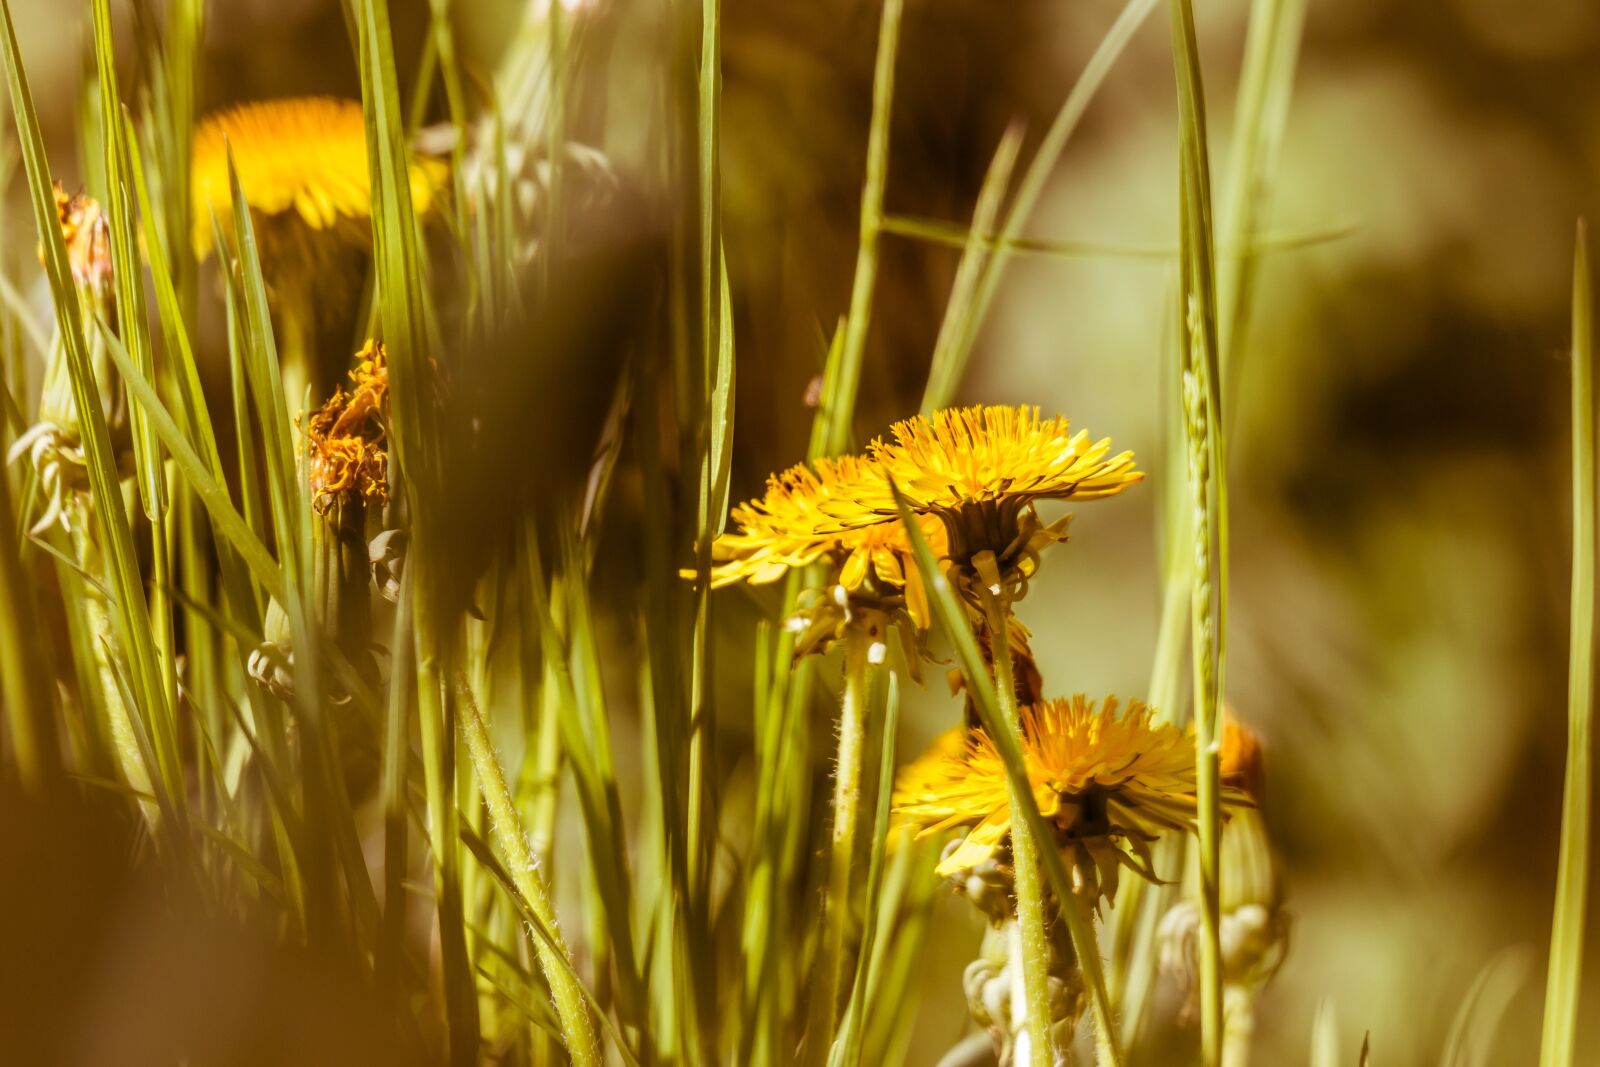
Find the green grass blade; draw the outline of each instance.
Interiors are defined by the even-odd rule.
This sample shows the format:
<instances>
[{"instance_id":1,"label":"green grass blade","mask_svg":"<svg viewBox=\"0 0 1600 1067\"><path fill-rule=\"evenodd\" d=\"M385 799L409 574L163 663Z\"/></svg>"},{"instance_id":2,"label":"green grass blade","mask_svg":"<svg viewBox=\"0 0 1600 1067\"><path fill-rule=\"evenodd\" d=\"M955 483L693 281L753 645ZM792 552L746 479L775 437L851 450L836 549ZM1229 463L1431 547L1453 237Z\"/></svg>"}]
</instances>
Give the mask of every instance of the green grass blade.
<instances>
[{"instance_id":1,"label":"green grass blade","mask_svg":"<svg viewBox=\"0 0 1600 1067\"><path fill-rule=\"evenodd\" d=\"M979 717L1001 758L1011 787L1023 804L1012 816L1026 821L1036 841L1043 842L1055 840L1032 797L1017 725L1002 714L994 680L974 637L966 609L957 598L897 486L890 483L936 618L951 644ZM1058 849L1047 847L1039 849L1041 862L1068 928L1088 993L1102 1067L1120 1067L1123 1061L1092 924L1084 909L1075 905L1076 897Z\"/></svg>"},{"instance_id":2,"label":"green grass blade","mask_svg":"<svg viewBox=\"0 0 1600 1067\"><path fill-rule=\"evenodd\" d=\"M1178 246L1171 244L1133 244L1020 237L1008 240L992 229L983 230L936 218L906 215L886 215L882 223L883 232L926 243L963 250L973 243L987 253L1004 248L1008 253L1059 259L1096 258L1159 262L1175 261L1179 254ZM1257 234L1246 244L1234 245L1224 241L1217 242L1220 253L1235 253L1247 246L1253 254L1294 251L1314 247L1348 237L1359 231L1355 225L1331 225L1307 230Z\"/></svg>"},{"instance_id":3,"label":"green grass blade","mask_svg":"<svg viewBox=\"0 0 1600 1067\"><path fill-rule=\"evenodd\" d=\"M490 816L490 822L507 863L511 879L541 935L536 945L543 973L551 989L554 1006L561 1021L567 1049L575 1067L599 1067L603 1063L593 1027L586 992L571 966L570 955L556 930L555 914L548 890L538 873L523 825L486 728L471 695L461 687L461 727Z\"/></svg>"},{"instance_id":4,"label":"green grass blade","mask_svg":"<svg viewBox=\"0 0 1600 1067\"><path fill-rule=\"evenodd\" d=\"M1185 325L1179 330L1195 561L1191 599L1198 812L1198 848L1200 880L1199 991L1202 1064L1214 1067L1220 1062L1223 1036L1223 1004L1219 890L1221 818L1219 766L1220 714L1225 685L1228 575L1228 521L1225 437L1219 359L1211 194L1204 97L1192 8L1188 0L1170 0L1171 32L1177 83L1180 143L1180 277L1178 305Z\"/></svg>"},{"instance_id":5,"label":"green grass blade","mask_svg":"<svg viewBox=\"0 0 1600 1067\"><path fill-rule=\"evenodd\" d=\"M642 1067L641 1062L613 1023L603 1012L592 994L582 982L576 970L563 952L557 951L561 946L559 934L523 892L516 877L495 857L487 843L465 828L462 838L474 856L492 875L512 898L535 941L552 952L554 962L567 977L582 1000L600 1021L615 1048L627 1067Z\"/></svg>"},{"instance_id":6,"label":"green grass blade","mask_svg":"<svg viewBox=\"0 0 1600 1067\"><path fill-rule=\"evenodd\" d=\"M1464 997L1447 1035L1439 1061L1440 1067L1487 1067L1492 1062L1496 1036L1510 1003L1526 983L1531 966L1531 954L1525 946L1517 946L1500 952L1484 966Z\"/></svg>"},{"instance_id":7,"label":"green grass blade","mask_svg":"<svg viewBox=\"0 0 1600 1067\"><path fill-rule=\"evenodd\" d=\"M852 437L851 417L855 409L869 328L878 266L878 251L888 171L889 139L893 103L895 68L904 0L885 0L881 16L873 82L873 98L868 140L866 170L861 199L859 242L836 382L837 404L827 411L831 420L822 435L825 454L836 454L848 448Z\"/></svg>"},{"instance_id":8,"label":"green grass blade","mask_svg":"<svg viewBox=\"0 0 1600 1067\"><path fill-rule=\"evenodd\" d=\"M1596 438L1594 400L1594 341L1593 292L1586 226L1579 224L1574 269L1572 321L1572 473L1573 540L1566 766L1564 778L1560 845L1539 1063L1543 1067L1569 1067L1575 1060L1587 899L1592 793L1591 776L1596 596Z\"/></svg>"},{"instance_id":9,"label":"green grass blade","mask_svg":"<svg viewBox=\"0 0 1600 1067\"><path fill-rule=\"evenodd\" d=\"M1346 1067L1342 1058L1336 1010L1331 999L1325 998L1319 1002L1313 1021L1309 1061L1309 1067Z\"/></svg>"},{"instance_id":10,"label":"green grass blade","mask_svg":"<svg viewBox=\"0 0 1600 1067\"><path fill-rule=\"evenodd\" d=\"M175 467L199 498L219 533L246 564L256 582L272 596L282 599L287 592L277 561L249 528L244 519L234 508L226 485L218 481L170 413L161 402L152 383L148 381L116 338L106 333L107 352L123 378L125 385L139 409L144 412L159 439L171 455Z\"/></svg>"},{"instance_id":11,"label":"green grass blade","mask_svg":"<svg viewBox=\"0 0 1600 1067\"><path fill-rule=\"evenodd\" d=\"M9 478L0 470L0 665L0 694L6 711L13 756L21 785L30 792L42 792L59 778L61 767L57 741L55 688L49 675L43 649L32 580L23 563L21 541L16 536Z\"/></svg>"},{"instance_id":12,"label":"green grass blade","mask_svg":"<svg viewBox=\"0 0 1600 1067\"><path fill-rule=\"evenodd\" d=\"M142 264L140 260L123 104L118 91L109 0L92 0L95 57L100 96L103 163L107 195L106 209L113 265L112 280L116 300L118 332L136 364L147 378L154 378L154 357L145 310ZM168 505L159 443L141 413L132 418L136 469L145 514L154 522L164 514Z\"/></svg>"},{"instance_id":13,"label":"green grass blade","mask_svg":"<svg viewBox=\"0 0 1600 1067\"><path fill-rule=\"evenodd\" d=\"M115 604L113 614L117 649L127 656L136 703L129 707L142 709L159 722L170 720L160 676L157 653L128 517L123 503L117 466L89 352L81 310L57 216L43 141L17 42L9 0L0 0L4 34L0 36L8 85L26 173L29 194L78 415L98 535ZM181 814L184 793L180 790L173 799Z\"/></svg>"},{"instance_id":14,"label":"green grass blade","mask_svg":"<svg viewBox=\"0 0 1600 1067\"><path fill-rule=\"evenodd\" d=\"M1007 129L997 146L976 201L971 226L960 243L962 251L934 347L920 411L926 414L949 405L957 388L964 361L958 341L969 332L968 322L974 311L974 305L991 245L984 237L994 228L1023 139L1023 126L1014 122ZM884 219L884 232L907 232L891 225L895 220Z\"/></svg>"},{"instance_id":15,"label":"green grass blade","mask_svg":"<svg viewBox=\"0 0 1600 1067\"><path fill-rule=\"evenodd\" d=\"M1305 16L1306 0L1254 0L1247 30L1244 61L1235 106L1235 127L1228 181L1222 213L1223 229L1219 242L1219 339L1225 397L1236 384L1256 266L1267 241L1258 232L1270 209Z\"/></svg>"},{"instance_id":16,"label":"green grass blade","mask_svg":"<svg viewBox=\"0 0 1600 1067\"><path fill-rule=\"evenodd\" d=\"M969 357L982 324L995 295L1012 247L1021 237L1022 229L1047 185L1069 139L1096 93L1136 30L1155 7L1156 0L1129 0L1091 57L1046 132L1022 178L996 240L996 247L977 285L970 313L965 317L962 334L952 343L951 361L957 369L952 373L959 379L959 369Z\"/></svg>"}]
</instances>

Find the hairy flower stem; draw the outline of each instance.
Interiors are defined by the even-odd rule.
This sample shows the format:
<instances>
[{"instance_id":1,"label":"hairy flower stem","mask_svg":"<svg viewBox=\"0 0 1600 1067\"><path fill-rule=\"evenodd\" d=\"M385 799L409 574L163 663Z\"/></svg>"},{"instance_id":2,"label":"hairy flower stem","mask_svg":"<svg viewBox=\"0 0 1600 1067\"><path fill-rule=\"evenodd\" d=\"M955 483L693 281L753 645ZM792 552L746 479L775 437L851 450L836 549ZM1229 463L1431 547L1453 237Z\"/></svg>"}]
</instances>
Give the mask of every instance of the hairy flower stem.
<instances>
[{"instance_id":1,"label":"hairy flower stem","mask_svg":"<svg viewBox=\"0 0 1600 1067\"><path fill-rule=\"evenodd\" d=\"M1021 940L1023 981L1028 1021L1025 1033L1018 1033L1017 1059L1035 1067L1051 1067L1057 1061L1052 1044L1051 998L1049 989L1050 945L1047 917L1046 893L1040 867L1040 849L1049 845L1035 839L1028 820L1020 815L1032 798L1020 795L1011 787L1011 836L1018 926ZM1008 721L1019 721L1008 628L1009 608L988 586L979 587L990 638L999 711Z\"/></svg>"},{"instance_id":2,"label":"hairy flower stem","mask_svg":"<svg viewBox=\"0 0 1600 1067\"><path fill-rule=\"evenodd\" d=\"M817 973L820 977L814 1018L817 1028L812 1031L818 1038L812 1055L825 1054L834 1033L840 991L846 966L845 947L850 925L850 891L852 887L852 862L856 848L867 715L874 672L869 660L870 641L864 634L850 633L843 639L845 684L842 703L834 797L825 929Z\"/></svg>"},{"instance_id":3,"label":"hairy flower stem","mask_svg":"<svg viewBox=\"0 0 1600 1067\"><path fill-rule=\"evenodd\" d=\"M551 938L535 935L532 940L564 1034L567 1052L574 1067L602 1067L603 1062L590 1015L568 952L557 928L554 908L538 868L500 762L472 696L463 683L459 688L461 727L490 817L491 830L505 857L507 869L518 890Z\"/></svg>"}]
</instances>

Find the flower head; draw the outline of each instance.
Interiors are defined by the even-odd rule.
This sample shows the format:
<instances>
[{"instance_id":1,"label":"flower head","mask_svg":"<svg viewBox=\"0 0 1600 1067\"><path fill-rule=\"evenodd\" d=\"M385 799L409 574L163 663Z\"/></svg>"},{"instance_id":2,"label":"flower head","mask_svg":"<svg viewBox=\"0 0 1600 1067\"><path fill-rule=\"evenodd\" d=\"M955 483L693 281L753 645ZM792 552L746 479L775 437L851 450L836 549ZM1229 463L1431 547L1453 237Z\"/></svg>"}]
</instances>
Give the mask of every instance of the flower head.
<instances>
[{"instance_id":1,"label":"flower head","mask_svg":"<svg viewBox=\"0 0 1600 1067\"><path fill-rule=\"evenodd\" d=\"M736 529L717 538L712 548L711 586L716 588L744 581L757 585L773 582L795 569L821 561L833 564L830 587L843 590L843 596L860 608L903 608L918 629L926 629L930 619L927 595L916 566L908 534L897 517L857 516L861 524L847 527L835 516L848 513L863 487L880 482L882 476L870 461L847 456L796 466L769 479L766 495L735 507L730 514ZM918 524L936 557L944 555L945 537L941 523L931 518ZM684 577L694 577L694 570L684 570Z\"/></svg>"},{"instance_id":2,"label":"flower head","mask_svg":"<svg viewBox=\"0 0 1600 1067\"><path fill-rule=\"evenodd\" d=\"M1112 495L1143 479L1129 451L1112 455L1109 439L1092 440L1086 431L1072 432L1065 417L1041 418L1036 407L975 406L945 410L895 423L889 441L874 441L870 454L885 478L862 485L850 508L831 512L841 523L857 526L898 512L888 482L896 483L913 512L939 517L947 531L949 560L959 569L968 569L983 552L993 552L998 570L1010 581L1025 581L1037 566L1037 552L1050 542L1065 539L1066 519L1046 526L1033 510L1038 499L1089 500Z\"/></svg>"},{"instance_id":3,"label":"flower head","mask_svg":"<svg viewBox=\"0 0 1600 1067\"><path fill-rule=\"evenodd\" d=\"M1119 865L1152 879L1147 844L1163 831L1189 829L1196 809L1194 741L1181 728L1155 720L1149 708L1135 701L1120 715L1116 698L1107 698L1100 707L1080 696L1033 705L1022 710L1022 742L1027 773L1039 811L1058 834L1058 845L1073 852L1078 872L1093 896L1113 894ZM959 752L947 749L911 766L897 784L893 810L928 834L955 828L966 829L965 839L939 864L939 873L948 877L989 859L1007 843L1011 822L1005 768L995 744L985 731L976 730ZM1225 790L1225 800L1236 803L1241 799L1236 790Z\"/></svg>"},{"instance_id":4,"label":"flower head","mask_svg":"<svg viewBox=\"0 0 1600 1067\"><path fill-rule=\"evenodd\" d=\"M388 385L385 351L382 344L370 341L357 356L357 368L351 372L352 389L347 394L341 387L307 422L304 435L309 480L313 493L313 505L320 513L356 501L382 504L388 500L387 457L383 417Z\"/></svg>"},{"instance_id":5,"label":"flower head","mask_svg":"<svg viewBox=\"0 0 1600 1067\"><path fill-rule=\"evenodd\" d=\"M230 148L240 181L254 214L263 218L293 220L309 231L334 231L345 235L354 243L366 242L372 201L364 120L359 102L314 96L247 103L208 116L195 131L193 159L193 240L197 255L203 259L211 253L213 241L211 216L214 211L226 230L233 209L227 159ZM410 168L411 192L418 216L425 213L443 184L444 165L436 160L417 160ZM262 233L264 245L272 237Z\"/></svg>"}]
</instances>

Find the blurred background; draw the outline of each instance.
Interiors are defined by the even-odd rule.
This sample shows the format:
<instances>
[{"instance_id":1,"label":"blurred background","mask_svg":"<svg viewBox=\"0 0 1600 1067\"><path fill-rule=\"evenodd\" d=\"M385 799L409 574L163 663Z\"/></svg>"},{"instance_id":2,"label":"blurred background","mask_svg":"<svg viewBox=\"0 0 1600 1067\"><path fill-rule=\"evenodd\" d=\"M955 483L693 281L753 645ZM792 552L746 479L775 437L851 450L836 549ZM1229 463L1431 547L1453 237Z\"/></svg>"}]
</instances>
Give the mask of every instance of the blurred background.
<instances>
[{"instance_id":1,"label":"blurred background","mask_svg":"<svg viewBox=\"0 0 1600 1067\"><path fill-rule=\"evenodd\" d=\"M1435 1063L1458 1006L1487 966L1509 1007L1488 1063L1528 1064L1536 1048L1555 866L1564 736L1568 592L1568 324L1574 220L1595 212L1600 175L1600 7L1591 0L1312 0L1268 232L1321 238L1264 257L1232 410L1233 587L1228 697L1267 744L1266 818L1284 862L1293 926L1288 960L1257 1011L1258 1063L1302 1062L1317 1002L1331 997L1349 1056L1370 1030L1374 1064ZM1158 5L1091 106L1027 229L1031 237L1114 246L1084 256L1014 256L960 395L964 402L1034 403L1135 451L1151 477L1136 491L1084 510L1018 612L1032 629L1049 691L1145 695L1158 609L1157 494L1178 472L1164 464L1162 362L1169 359L1174 266L1163 257L1117 253L1175 246L1178 222L1175 95L1166 15ZM849 296L879 7L853 0L725 0L723 186L738 358L734 496L742 500L803 455L813 412L806 395ZM1023 164L1121 5L1111 0L909 0L897 72L887 210L966 224L991 154L1009 122L1026 125ZM212 0L202 111L238 100L359 90L340 6L334 0ZM863 440L916 409L958 252L886 235L857 426ZM576 13L603 27L578 138L605 152L622 186L637 185L661 112L654 68L662 12L641 0L602 0ZM72 186L76 95L88 48L87 5L18 0L18 29L57 170ZM961 969L978 944L978 921L954 899L940 911L910 1063L930 1064L962 1034ZM1223 181L1248 3L1212 0L1197 5L1217 179ZM750 625L768 605L729 592L721 608L727 774L739 776ZM453 5L466 68L489 77L524 4L463 0ZM911 699L903 757L954 722L956 709L937 677ZM1591 964L1579 1060L1600 1064L1600 972ZM419 52L427 5L394 0L398 54ZM1161 1033L1152 1062L1180 1062L1193 1036ZM25 266L33 243L13 236L4 254ZM11 183L6 218L23 219L20 183ZM628 626L629 599L616 589L616 626ZM623 515L614 553L639 533Z\"/></svg>"}]
</instances>

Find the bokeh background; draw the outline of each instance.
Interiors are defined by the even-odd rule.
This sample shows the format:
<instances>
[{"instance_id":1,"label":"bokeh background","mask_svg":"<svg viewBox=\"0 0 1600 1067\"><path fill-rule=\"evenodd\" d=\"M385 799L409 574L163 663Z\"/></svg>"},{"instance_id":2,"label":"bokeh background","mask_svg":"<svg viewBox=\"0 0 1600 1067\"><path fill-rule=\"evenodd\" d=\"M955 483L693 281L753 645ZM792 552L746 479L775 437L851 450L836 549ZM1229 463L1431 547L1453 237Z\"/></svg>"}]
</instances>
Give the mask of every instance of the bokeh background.
<instances>
[{"instance_id":1,"label":"bokeh background","mask_svg":"<svg viewBox=\"0 0 1600 1067\"><path fill-rule=\"evenodd\" d=\"M1267 741L1266 817L1280 850L1294 923L1289 959L1258 1009L1258 1063L1303 1062L1318 1001L1332 999L1349 1058L1370 1030L1375 1064L1436 1063L1456 1008L1487 966L1508 1006L1488 1063L1524 1065L1535 1057L1555 865L1564 736L1568 543L1568 322L1574 221L1600 204L1600 6L1590 0L1312 0L1268 231L1323 238L1264 258L1231 417L1234 544L1229 699ZM738 357L735 496L757 494L766 475L802 456L812 414L806 395L850 290L878 8L855 0L725 0L724 197ZM1014 256L961 393L962 400L1038 404L1136 451L1151 477L1141 489L1079 513L1071 546L1058 550L1022 607L1052 691L1145 695L1158 608L1156 498L1166 481L1161 363L1170 359L1171 262L1109 251L1072 257ZM887 201L889 211L966 222L993 149L1010 121L1026 124L1025 159L1121 5L1111 0L909 0L898 66ZM1146 249L1176 244L1177 191L1175 94L1165 13L1158 9L1130 46L1076 133L1027 231L1034 237ZM359 91L339 5L329 0L212 0L202 108L242 99ZM886 236L857 426L864 437L915 410L958 253ZM601 26L578 136L606 153L623 187L636 181L662 113L651 61L661 43L658 3L603 0L578 14ZM18 29L59 172L72 176L74 99L87 47L87 4L20 0ZM961 1033L960 973L979 936L968 910L953 903L940 911L910 1063L931 1064ZM1197 3L1218 180L1224 180L1247 0ZM489 75L522 4L462 0L454 5L466 67ZM953 721L955 709L937 680L911 699L905 756ZM760 605L727 595L721 662L737 664ZM1600 974L1592 963L1579 1060L1600 1064ZM419 51L426 4L394 2L400 55ZM1193 1041L1165 1022L1151 1062L1176 1062ZM741 765L741 716L726 712L729 779ZM730 666L723 706L735 710L748 682ZM11 234L5 255L26 262L32 242ZM15 181L7 219L24 217Z\"/></svg>"}]
</instances>

